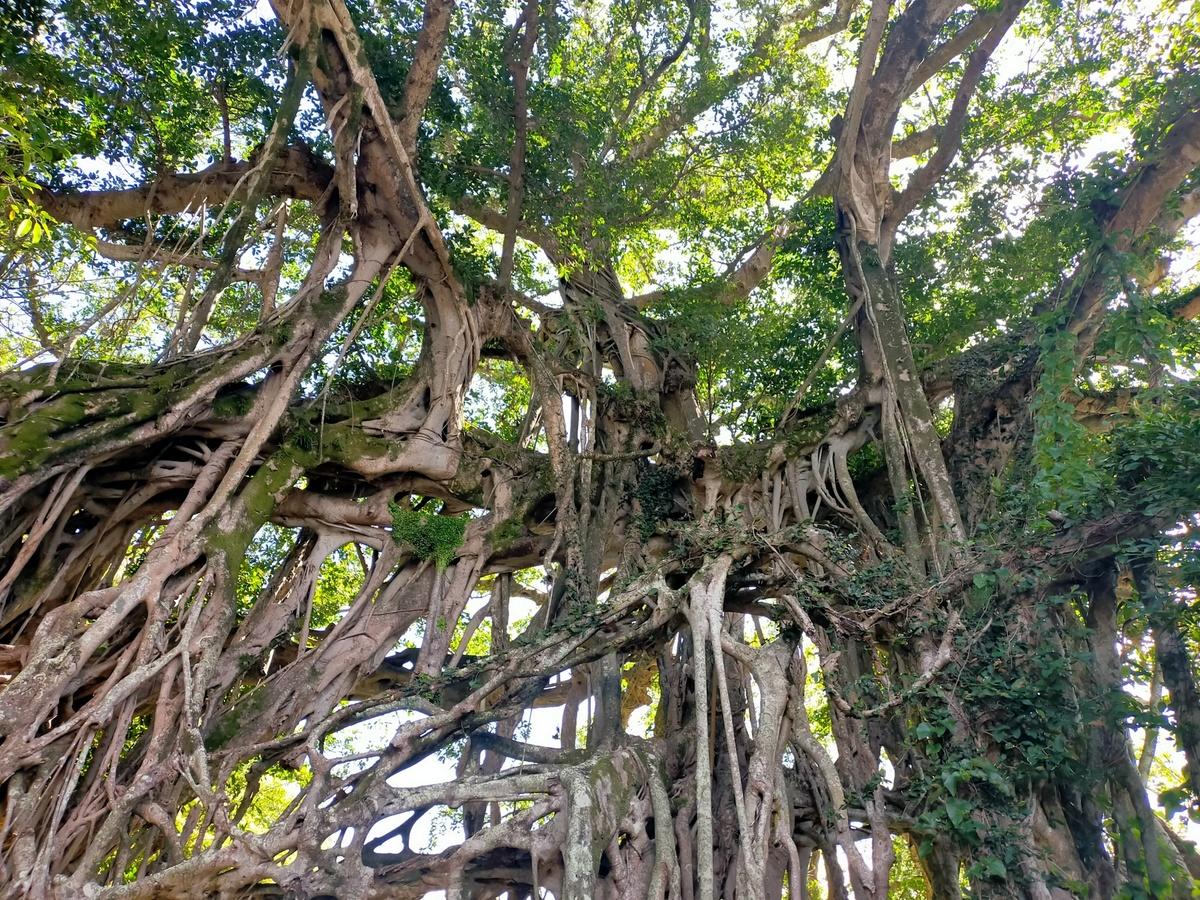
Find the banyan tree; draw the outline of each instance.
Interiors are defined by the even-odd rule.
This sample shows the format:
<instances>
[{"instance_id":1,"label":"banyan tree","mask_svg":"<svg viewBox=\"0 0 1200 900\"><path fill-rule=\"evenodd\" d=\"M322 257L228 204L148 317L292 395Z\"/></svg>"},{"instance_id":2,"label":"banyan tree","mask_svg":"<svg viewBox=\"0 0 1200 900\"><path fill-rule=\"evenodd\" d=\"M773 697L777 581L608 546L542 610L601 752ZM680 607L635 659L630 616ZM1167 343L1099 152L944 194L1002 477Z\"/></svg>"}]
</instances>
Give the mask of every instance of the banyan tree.
<instances>
[{"instance_id":1,"label":"banyan tree","mask_svg":"<svg viewBox=\"0 0 1200 900\"><path fill-rule=\"evenodd\" d=\"M1200 610L1200 7L1175 0L461 0L3 0L0 48L0 895L37 898L855 898L1186 898L1199 890Z\"/></svg>"}]
</instances>

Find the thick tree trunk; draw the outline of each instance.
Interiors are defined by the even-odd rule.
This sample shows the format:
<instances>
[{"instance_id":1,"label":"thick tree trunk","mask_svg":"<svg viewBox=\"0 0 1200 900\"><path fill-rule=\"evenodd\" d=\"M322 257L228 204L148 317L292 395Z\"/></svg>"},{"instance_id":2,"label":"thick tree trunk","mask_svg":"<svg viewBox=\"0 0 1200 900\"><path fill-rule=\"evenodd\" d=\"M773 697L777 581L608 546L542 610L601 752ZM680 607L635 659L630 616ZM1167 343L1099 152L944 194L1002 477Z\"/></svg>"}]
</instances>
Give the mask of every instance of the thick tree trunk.
<instances>
[{"instance_id":1,"label":"thick tree trunk","mask_svg":"<svg viewBox=\"0 0 1200 900\"><path fill-rule=\"evenodd\" d=\"M270 136L252 164L226 160L194 175L163 174L144 189L43 195L47 210L83 231L118 232L126 220L239 202L216 261L155 247L155 262L210 273L197 303L180 299L160 364L61 359L0 378L0 883L11 896L419 898L436 889L458 900L529 897L697 900L811 897L881 900L908 888L900 878L919 867L933 895L1063 900L1072 895L1190 897L1200 862L1157 812L1129 748L1129 677L1117 646L1141 641L1114 584L1123 542L1165 535L1179 518L1130 502L1060 528L998 516L994 486L1030 457L1040 367L1035 328L956 360L986 373L938 379L918 368L891 250L901 221L952 162L986 61L1025 4L1010 0L959 25L954 2L871 3L846 113L832 128L837 149L815 192L833 194L848 328L859 351L859 370L822 406L758 443L704 444L693 365L656 311L624 294L617 225L593 209L596 171L625 180L627 159L570 157L566 225L528 204L534 148L547 138L530 105L563 86L537 67L543 54L563 66L559 14L527 3L504 44L516 127L507 173L507 210L497 218L498 282L458 258L441 232L445 200L419 176L427 102L458 103L463 85L438 83L439 60L459 25L453 3L427 3L400 86L371 71L378 33L366 43L341 0L276 5L295 67ZM1198 116L1188 107L1166 136L1171 158L1147 157L1097 224L1104 237L1047 305L1090 353L1116 280L1107 262L1182 224L1159 213L1195 168ZM1150 550L1132 568L1191 792L1200 795L1200 698L1182 605ZM903 191L892 188L892 135L906 98L968 50L943 134ZM238 268L262 202L283 198L309 203L322 228L300 287L277 302L289 210L280 207L267 273ZM421 351L387 378L337 379L397 283L412 287ZM531 397L514 440L466 425L474 379L497 359ZM252 326L225 346L198 353L232 279L259 285ZM518 240L539 242L559 276L560 308L519 295ZM768 271L792 224L780 224L712 295L743 297ZM635 92L639 97L689 53L695 30L708 57L712 11L688 3L684 37ZM767 66L773 18L734 73L698 82L729 99ZM421 817L461 813L462 840L434 853L408 843ZM286 143L309 101L328 131L333 167ZM655 108L648 140L628 151L636 161L702 115ZM849 21L854 5L838 3L828 23L787 34L801 47ZM358 560L332 611L319 602L341 559ZM412 777L438 755L458 762L452 781ZM867 445L884 455L878 477L857 467ZM557 736L529 738L528 729L555 710ZM652 727L635 737L630 714L653 706ZM935 427L935 409L954 416L947 439Z\"/></svg>"}]
</instances>

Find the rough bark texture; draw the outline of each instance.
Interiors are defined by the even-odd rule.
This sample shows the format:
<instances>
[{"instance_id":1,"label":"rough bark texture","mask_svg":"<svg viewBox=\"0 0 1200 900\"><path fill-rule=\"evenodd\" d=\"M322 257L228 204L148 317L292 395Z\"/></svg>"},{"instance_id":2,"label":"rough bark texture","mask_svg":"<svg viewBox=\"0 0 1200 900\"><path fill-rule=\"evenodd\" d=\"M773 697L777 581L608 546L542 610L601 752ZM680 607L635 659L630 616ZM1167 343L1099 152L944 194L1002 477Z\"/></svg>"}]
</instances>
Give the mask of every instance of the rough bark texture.
<instances>
[{"instance_id":1,"label":"rough bark texture","mask_svg":"<svg viewBox=\"0 0 1200 900\"><path fill-rule=\"evenodd\" d=\"M713 448L701 440L690 363L665 347L597 240L582 264L522 217L529 64L539 35L539 4L525 4L510 37L516 139L503 215L464 199L460 208L497 231L503 247L500 283L464 283L428 202L416 164L420 122L435 83L454 4L428 3L399 109L386 103L341 0L275 4L324 111L335 159L292 146L119 192L43 193L46 210L82 231L252 196L308 203L322 227L307 277L291 296L265 299L261 322L237 341L197 353L210 309L181 317L178 350L154 365L43 364L5 378L0 441L0 882L8 897L420 897L435 889L455 898L764 898L805 897L818 869L828 897L888 898L897 846L915 847L933 896L1050 897L1191 896L1196 854L1155 811L1113 704L1122 691L1118 581L1130 564L1121 542L1159 535L1177 519L1143 507L1114 510L1016 543L983 527L995 515L992 483L1031 453L1042 336L1034 326L1014 346L975 348L989 375L942 377L917 368L892 255L898 226L958 152L966 109L989 57L1025 5L1010 1L946 35L954 2L914 0L895 16L879 1L866 21L859 67L823 187L833 198L858 380L840 401L763 445ZM1163 210L1198 163L1200 113L1182 111L1163 155L1137 161L1098 229L1106 238L1044 305L1089 353L1117 281L1095 258L1126 252L1161 231ZM304 398L302 379L321 358L346 354L340 337L398 268L408 272L423 314L423 349L409 376L348 401ZM1180 604L1149 558L1132 562L1191 790L1200 794L1200 700ZM936 151L903 192L889 182L898 111L906 98L960 53L968 54L950 119L939 134L905 139L903 152ZM463 425L465 397L484 356L505 358L528 374L533 396L520 443ZM309 627L321 565L347 545L362 555L362 586L328 628ZM518 296L511 283L516 238L539 244L561 273L561 306ZM299 529L297 539L253 597L238 592L247 550L266 525ZM462 810L463 835L438 854L406 845L415 820L445 807ZM451 783L396 787L391 776L452 747L460 776ZM264 776L306 769L271 823L251 822ZM524 711L561 709L560 746L535 746L516 737ZM725 287L742 295L765 275L784 230L770 234ZM627 154L642 159L704 111L684 103ZM472 510L458 538L425 553L403 522L430 529ZM838 4L793 39L813 42L845 26L852 4ZM389 723L384 738L347 750L338 733L373 719ZM721 91L746 84L773 37L763 33ZM882 448L883 471L864 478L847 461L869 443ZM1045 675L1017 705L983 690ZM654 697L650 736L629 734L629 711ZM951 396L956 408L949 436L939 436L931 407ZM510 603L523 595L540 610L521 630L510 621ZM1028 741L1060 742L1054 759L1020 761ZM1054 735L1014 737L1010 724L1042 722ZM490 652L473 657L466 645L486 621ZM455 635L470 599L484 591L488 603ZM544 590L513 576L543 565ZM238 280L229 257L203 265ZM420 622L420 647L398 644Z\"/></svg>"}]
</instances>

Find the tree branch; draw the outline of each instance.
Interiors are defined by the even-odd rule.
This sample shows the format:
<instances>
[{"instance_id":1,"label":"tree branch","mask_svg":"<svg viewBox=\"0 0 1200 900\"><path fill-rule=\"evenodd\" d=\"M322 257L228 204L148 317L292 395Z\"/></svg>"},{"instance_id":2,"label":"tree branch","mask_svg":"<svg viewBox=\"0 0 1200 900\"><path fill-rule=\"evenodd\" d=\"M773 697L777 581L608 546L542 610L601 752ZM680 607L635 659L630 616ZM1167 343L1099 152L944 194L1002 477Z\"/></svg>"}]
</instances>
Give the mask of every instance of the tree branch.
<instances>
[{"instance_id":1,"label":"tree branch","mask_svg":"<svg viewBox=\"0 0 1200 900\"><path fill-rule=\"evenodd\" d=\"M188 174L165 173L138 187L109 190L62 191L47 188L38 193L38 202L57 220L71 224L83 231L113 227L125 220L143 218L148 214L176 214L225 202L257 163L252 160L228 164L219 162L199 172ZM293 146L285 149L268 174L264 194L270 196L283 196L316 203L325 197L333 176L331 167L319 159L307 147Z\"/></svg>"},{"instance_id":2,"label":"tree branch","mask_svg":"<svg viewBox=\"0 0 1200 900\"><path fill-rule=\"evenodd\" d=\"M96 250L103 256L114 261L139 263L150 262L196 269L214 270L220 265L217 261L187 253L175 252L159 247L137 246L96 239ZM238 268L234 267L228 274L229 280L259 283L267 272L263 270Z\"/></svg>"},{"instance_id":3,"label":"tree branch","mask_svg":"<svg viewBox=\"0 0 1200 900\"><path fill-rule=\"evenodd\" d=\"M970 22L948 39L929 52L906 80L903 91L903 96L909 96L948 65L953 60L979 39L990 32L995 25L1005 16L1005 8L1001 7L977 14Z\"/></svg>"},{"instance_id":4,"label":"tree branch","mask_svg":"<svg viewBox=\"0 0 1200 900\"><path fill-rule=\"evenodd\" d=\"M1121 196L1120 203L1103 226L1103 241L1064 283L1053 299L1042 305L1043 311L1060 297L1070 310L1068 329L1079 338L1076 348L1077 359L1090 353L1103 320L1105 305L1110 295L1113 272L1104 261L1109 254L1123 255L1134 251L1141 242L1149 237L1163 238L1177 231L1187 220L1180 215L1164 211L1173 194L1200 164L1200 97L1193 96L1186 110L1169 128L1152 156L1143 159ZM1189 193L1179 209L1185 213L1191 210L1192 199Z\"/></svg>"},{"instance_id":5,"label":"tree branch","mask_svg":"<svg viewBox=\"0 0 1200 900\"><path fill-rule=\"evenodd\" d=\"M465 195L448 201L452 210L502 235L506 233L509 223L508 217L500 211L485 205L471 197ZM552 234L526 221L517 221L514 234L542 249L552 261L559 257L558 243Z\"/></svg>"},{"instance_id":6,"label":"tree branch","mask_svg":"<svg viewBox=\"0 0 1200 900\"><path fill-rule=\"evenodd\" d=\"M783 37L788 27L818 12L825 3L818 0L779 21L766 23L756 36L751 48L738 62L734 70L722 78L718 87L710 93L702 91L693 93L673 108L629 149L623 159L635 162L648 158L662 146L668 138L730 96L741 87L767 72L767 58L777 41ZM837 6L829 21L791 36L788 47L797 51L846 28L855 0L837 0Z\"/></svg>"},{"instance_id":7,"label":"tree branch","mask_svg":"<svg viewBox=\"0 0 1200 900\"><path fill-rule=\"evenodd\" d=\"M508 67L513 82L514 100L513 112L514 126L514 140L510 156L507 206L498 281L502 288L507 286L511 281L518 224L520 220L524 191L525 162L528 130L528 86L530 65L538 34L538 0L526 0L522 15L514 27L514 34L520 28L521 40L518 55L509 54Z\"/></svg>"},{"instance_id":8,"label":"tree branch","mask_svg":"<svg viewBox=\"0 0 1200 900\"><path fill-rule=\"evenodd\" d=\"M416 139L421 119L435 83L443 52L454 6L453 0L429 0L425 4L422 26L411 64L405 80L403 100L403 114L397 125L401 141L411 158L415 155Z\"/></svg>"},{"instance_id":9,"label":"tree branch","mask_svg":"<svg viewBox=\"0 0 1200 900\"><path fill-rule=\"evenodd\" d=\"M696 19L697 3L693 0L688 0L689 18L683 34L679 42L667 52L652 71L646 74L627 100L599 154L601 159L606 158L618 139L620 130L625 126L641 98L653 87L680 57L691 41Z\"/></svg>"},{"instance_id":10,"label":"tree branch","mask_svg":"<svg viewBox=\"0 0 1200 900\"><path fill-rule=\"evenodd\" d=\"M1029 0L1007 0L999 13L994 25L970 56L959 84L933 158L911 176L903 191L895 198L892 210L887 214L885 227L894 230L918 204L947 169L959 150L970 104L990 58Z\"/></svg>"},{"instance_id":11,"label":"tree branch","mask_svg":"<svg viewBox=\"0 0 1200 900\"><path fill-rule=\"evenodd\" d=\"M913 132L893 141L890 155L893 160L910 158L921 154L937 146L942 136L944 130L942 126L932 126Z\"/></svg>"}]
</instances>

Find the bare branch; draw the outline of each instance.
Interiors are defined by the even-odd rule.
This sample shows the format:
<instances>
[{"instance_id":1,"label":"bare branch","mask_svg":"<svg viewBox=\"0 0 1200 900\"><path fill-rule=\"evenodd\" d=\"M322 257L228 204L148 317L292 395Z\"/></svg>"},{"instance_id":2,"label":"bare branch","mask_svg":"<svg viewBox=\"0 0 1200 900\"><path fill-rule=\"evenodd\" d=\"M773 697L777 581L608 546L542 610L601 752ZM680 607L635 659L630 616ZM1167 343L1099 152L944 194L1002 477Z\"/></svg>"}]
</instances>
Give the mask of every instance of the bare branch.
<instances>
[{"instance_id":1,"label":"bare branch","mask_svg":"<svg viewBox=\"0 0 1200 900\"><path fill-rule=\"evenodd\" d=\"M873 0L864 36L860 47L855 77L845 115L840 126L840 139L837 153L843 177L847 177L852 166L866 99L867 88L875 69L883 36L887 23L890 0Z\"/></svg>"},{"instance_id":2,"label":"bare branch","mask_svg":"<svg viewBox=\"0 0 1200 900\"><path fill-rule=\"evenodd\" d=\"M893 230L913 210L946 170L958 152L967 118L968 108L991 56L1029 0L1008 0L1002 8L994 25L970 56L959 84L933 158L911 176L903 191L895 198L892 210L888 213L884 228Z\"/></svg>"},{"instance_id":3,"label":"bare branch","mask_svg":"<svg viewBox=\"0 0 1200 900\"><path fill-rule=\"evenodd\" d=\"M219 163L193 174L161 174L140 187L110 190L68 191L42 190L37 199L53 217L85 231L115 226L125 220L142 218L147 214L176 214L224 203L257 163L251 162ZM264 195L287 197L314 202L324 199L332 179L332 169L305 147L288 147L269 170Z\"/></svg>"},{"instance_id":4,"label":"bare branch","mask_svg":"<svg viewBox=\"0 0 1200 900\"><path fill-rule=\"evenodd\" d=\"M791 222L784 221L775 226L760 239L740 262L735 262L726 268L725 272L712 280L686 290L687 294L709 294L717 296L725 303L732 304L748 296L770 273L778 247L791 231ZM660 300L666 293L661 290L656 290L631 298L630 302L638 309L644 308Z\"/></svg>"},{"instance_id":5,"label":"bare branch","mask_svg":"<svg viewBox=\"0 0 1200 900\"><path fill-rule=\"evenodd\" d=\"M397 126L402 144L411 156L415 155L416 139L422 117L435 83L443 52L454 6L453 0L429 0L425 3L421 30L404 86L403 114Z\"/></svg>"},{"instance_id":6,"label":"bare branch","mask_svg":"<svg viewBox=\"0 0 1200 900\"><path fill-rule=\"evenodd\" d=\"M100 254L115 261L141 263L150 262L196 269L214 270L219 266L218 262L204 257L185 253L172 252L164 248L137 246L97 239L95 246ZM265 270L234 268L229 272L229 280L259 283L265 274Z\"/></svg>"},{"instance_id":7,"label":"bare branch","mask_svg":"<svg viewBox=\"0 0 1200 900\"><path fill-rule=\"evenodd\" d=\"M508 217L503 213L491 207L487 206L468 196L463 196L449 201L452 211L469 218L502 235L506 233L509 224ZM554 261L559 255L558 243L552 234L526 221L519 221L515 227L515 234L539 247Z\"/></svg>"},{"instance_id":8,"label":"bare branch","mask_svg":"<svg viewBox=\"0 0 1200 900\"><path fill-rule=\"evenodd\" d=\"M944 130L941 126L931 126L924 129L913 132L893 141L892 145L891 156L893 160L910 158L924 153L937 146Z\"/></svg>"},{"instance_id":9,"label":"bare branch","mask_svg":"<svg viewBox=\"0 0 1200 900\"><path fill-rule=\"evenodd\" d=\"M1007 5L976 14L963 28L928 53L907 79L903 91L904 96L909 96L943 69L952 61L978 40L990 32L1006 15Z\"/></svg>"},{"instance_id":10,"label":"bare branch","mask_svg":"<svg viewBox=\"0 0 1200 900\"><path fill-rule=\"evenodd\" d=\"M514 122L514 139L510 157L508 201L498 281L503 289L511 281L518 224L520 220L524 193L524 182L529 118L528 113L528 86L530 65L538 34L538 0L526 0L523 13L514 27L514 35L519 29L521 37L518 55L516 46L509 55L508 68L513 82L514 98L513 116Z\"/></svg>"}]
</instances>

